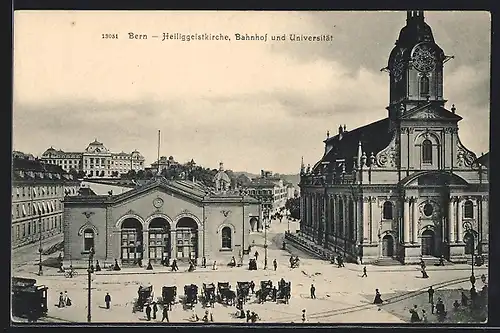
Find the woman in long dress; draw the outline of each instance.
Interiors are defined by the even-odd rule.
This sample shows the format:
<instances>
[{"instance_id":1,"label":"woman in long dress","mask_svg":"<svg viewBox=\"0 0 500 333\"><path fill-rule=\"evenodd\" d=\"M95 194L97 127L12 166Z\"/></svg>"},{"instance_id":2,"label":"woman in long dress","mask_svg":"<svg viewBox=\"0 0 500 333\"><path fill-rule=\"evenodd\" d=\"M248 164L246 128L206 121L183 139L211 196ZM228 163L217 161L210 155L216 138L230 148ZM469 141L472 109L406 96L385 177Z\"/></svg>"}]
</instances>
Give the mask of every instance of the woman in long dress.
<instances>
[{"instance_id":1,"label":"woman in long dress","mask_svg":"<svg viewBox=\"0 0 500 333\"><path fill-rule=\"evenodd\" d=\"M376 293L375 298L373 303L376 304L382 304L383 302L382 298L381 300L381 295L378 289L376 289Z\"/></svg>"}]
</instances>

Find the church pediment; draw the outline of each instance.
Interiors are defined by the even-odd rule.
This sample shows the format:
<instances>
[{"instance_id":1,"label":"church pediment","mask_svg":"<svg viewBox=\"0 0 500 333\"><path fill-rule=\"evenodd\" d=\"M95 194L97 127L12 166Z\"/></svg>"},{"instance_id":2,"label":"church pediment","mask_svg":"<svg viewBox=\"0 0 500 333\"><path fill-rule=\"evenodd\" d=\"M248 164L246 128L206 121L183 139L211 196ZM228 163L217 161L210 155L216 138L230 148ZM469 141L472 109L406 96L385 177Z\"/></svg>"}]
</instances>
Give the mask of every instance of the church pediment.
<instances>
[{"instance_id":1,"label":"church pediment","mask_svg":"<svg viewBox=\"0 0 500 333\"><path fill-rule=\"evenodd\" d=\"M403 120L435 120L458 121L463 118L452 112L444 108L439 106L435 106L431 104L426 104L426 105L414 108L414 109L409 111L400 118Z\"/></svg>"}]
</instances>

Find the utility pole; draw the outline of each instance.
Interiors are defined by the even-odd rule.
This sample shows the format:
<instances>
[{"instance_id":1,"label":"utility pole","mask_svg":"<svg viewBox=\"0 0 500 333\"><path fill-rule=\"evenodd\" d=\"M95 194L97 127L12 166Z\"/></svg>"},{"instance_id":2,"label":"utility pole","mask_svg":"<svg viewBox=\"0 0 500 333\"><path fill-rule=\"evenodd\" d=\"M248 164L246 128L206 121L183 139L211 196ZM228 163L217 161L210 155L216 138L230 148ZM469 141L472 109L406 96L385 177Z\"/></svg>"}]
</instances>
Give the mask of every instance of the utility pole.
<instances>
[{"instance_id":1,"label":"utility pole","mask_svg":"<svg viewBox=\"0 0 500 333\"><path fill-rule=\"evenodd\" d=\"M93 257L95 252L93 246L90 250L89 256L88 267L88 306L87 304L88 309L87 318L87 322L91 323L91 281L92 267Z\"/></svg>"},{"instance_id":2,"label":"utility pole","mask_svg":"<svg viewBox=\"0 0 500 333\"><path fill-rule=\"evenodd\" d=\"M269 219L269 209L267 209L265 210L264 227L265 241L264 246L265 253L264 264L264 270L266 270L268 266L268 257L267 246L268 248L267 241L267 224L266 220Z\"/></svg>"},{"instance_id":3,"label":"utility pole","mask_svg":"<svg viewBox=\"0 0 500 333\"><path fill-rule=\"evenodd\" d=\"M42 260L42 254L43 250L42 245L42 221L41 212L39 212L39 250L38 248L39 254L39 268L38 275L41 276L43 275Z\"/></svg>"}]
</instances>

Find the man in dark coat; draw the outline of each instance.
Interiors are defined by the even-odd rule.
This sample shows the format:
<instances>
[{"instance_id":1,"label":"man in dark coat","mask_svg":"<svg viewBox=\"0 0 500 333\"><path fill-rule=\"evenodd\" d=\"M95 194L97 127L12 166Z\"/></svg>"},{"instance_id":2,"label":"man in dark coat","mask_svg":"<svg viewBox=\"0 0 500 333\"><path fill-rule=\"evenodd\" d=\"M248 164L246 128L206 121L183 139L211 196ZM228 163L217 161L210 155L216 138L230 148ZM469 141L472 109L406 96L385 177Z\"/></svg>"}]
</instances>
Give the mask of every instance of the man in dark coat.
<instances>
[{"instance_id":1,"label":"man in dark coat","mask_svg":"<svg viewBox=\"0 0 500 333\"><path fill-rule=\"evenodd\" d=\"M168 308L167 306L163 306L162 317L162 321L161 319L162 323L165 319L168 323L169 321L168 312Z\"/></svg>"},{"instance_id":2,"label":"man in dark coat","mask_svg":"<svg viewBox=\"0 0 500 333\"><path fill-rule=\"evenodd\" d=\"M153 302L153 309L152 307L153 313L153 317L151 318L156 319L158 310L158 307L156 302Z\"/></svg>"},{"instance_id":3,"label":"man in dark coat","mask_svg":"<svg viewBox=\"0 0 500 333\"><path fill-rule=\"evenodd\" d=\"M106 293L105 299L106 309L110 309L111 295L110 297L109 293Z\"/></svg>"},{"instance_id":4,"label":"man in dark coat","mask_svg":"<svg viewBox=\"0 0 500 333\"><path fill-rule=\"evenodd\" d=\"M146 307L146 312L147 320L150 321L151 319L151 313L152 309L149 303L148 303Z\"/></svg>"},{"instance_id":5,"label":"man in dark coat","mask_svg":"<svg viewBox=\"0 0 500 333\"><path fill-rule=\"evenodd\" d=\"M278 270L277 269L277 261L275 258L273 261L274 271Z\"/></svg>"},{"instance_id":6,"label":"man in dark coat","mask_svg":"<svg viewBox=\"0 0 500 333\"><path fill-rule=\"evenodd\" d=\"M428 299L429 303L433 303L433 300L434 290L432 286L430 286L428 290Z\"/></svg>"},{"instance_id":7,"label":"man in dark coat","mask_svg":"<svg viewBox=\"0 0 500 333\"><path fill-rule=\"evenodd\" d=\"M178 271L177 261L174 259L172 262L171 269L172 267L172 271Z\"/></svg>"},{"instance_id":8,"label":"man in dark coat","mask_svg":"<svg viewBox=\"0 0 500 333\"><path fill-rule=\"evenodd\" d=\"M315 299L316 297L315 293L315 289L314 284L311 284L310 292L311 298L311 299Z\"/></svg>"},{"instance_id":9,"label":"man in dark coat","mask_svg":"<svg viewBox=\"0 0 500 333\"><path fill-rule=\"evenodd\" d=\"M366 266L364 266L363 269L363 275L360 277L367 277L367 273Z\"/></svg>"}]
</instances>

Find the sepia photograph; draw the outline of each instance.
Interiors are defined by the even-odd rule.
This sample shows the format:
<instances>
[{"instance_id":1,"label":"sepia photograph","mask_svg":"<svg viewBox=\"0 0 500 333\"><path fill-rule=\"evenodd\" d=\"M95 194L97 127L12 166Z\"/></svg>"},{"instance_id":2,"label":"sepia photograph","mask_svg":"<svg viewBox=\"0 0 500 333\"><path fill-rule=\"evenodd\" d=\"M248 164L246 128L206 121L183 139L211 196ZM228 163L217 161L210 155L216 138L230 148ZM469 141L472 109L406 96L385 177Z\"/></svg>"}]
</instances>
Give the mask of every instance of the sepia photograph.
<instances>
[{"instance_id":1,"label":"sepia photograph","mask_svg":"<svg viewBox=\"0 0 500 333\"><path fill-rule=\"evenodd\" d=\"M16 10L13 15L13 61L11 235L11 324L141 324L145 326L216 325L257 326L261 324L303 325L320 324L410 324L414 325L483 324L488 322L490 88L491 74L491 14L485 11L192 11Z\"/></svg>"}]
</instances>

